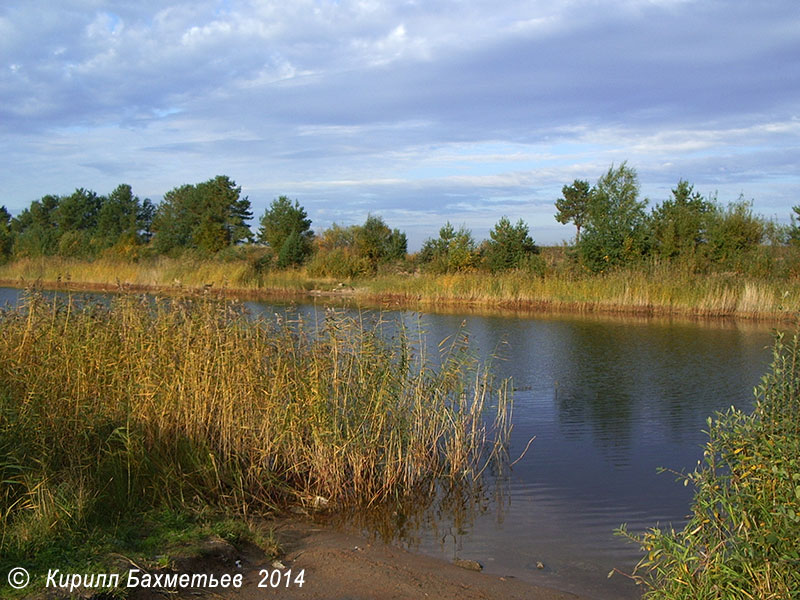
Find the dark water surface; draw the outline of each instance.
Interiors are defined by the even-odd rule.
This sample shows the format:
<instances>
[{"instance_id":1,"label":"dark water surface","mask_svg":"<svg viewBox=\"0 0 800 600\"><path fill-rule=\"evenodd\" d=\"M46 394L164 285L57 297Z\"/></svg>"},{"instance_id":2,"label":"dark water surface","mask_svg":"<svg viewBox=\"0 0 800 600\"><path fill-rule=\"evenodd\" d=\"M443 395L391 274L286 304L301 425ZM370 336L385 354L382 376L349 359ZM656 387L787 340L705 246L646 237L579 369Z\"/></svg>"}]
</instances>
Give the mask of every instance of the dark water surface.
<instances>
[{"instance_id":1,"label":"dark water surface","mask_svg":"<svg viewBox=\"0 0 800 600\"><path fill-rule=\"evenodd\" d=\"M481 561L487 572L509 575L596 599L637 598L641 591L623 576L606 577L614 567L629 573L640 556L637 546L614 536L612 531L624 522L635 532L660 524L682 527L693 491L676 482L673 473L658 473L659 466L684 472L692 469L701 457L707 416L731 406L750 408L754 389L770 363L771 327L749 323L703 322L563 316L494 316L399 312L388 314L424 329L430 349L464 326L484 358L495 353L494 369L502 377L512 377L515 390L511 456L516 458L533 435L537 439L503 484L505 497L470 522L455 525L445 517L434 531L430 526L414 533L414 547L426 553L452 560L455 556ZM284 307L247 302L253 313L283 312ZM298 306L298 313L321 320L321 307ZM0 288L0 302L16 302L20 291Z\"/></svg>"},{"instance_id":2,"label":"dark water surface","mask_svg":"<svg viewBox=\"0 0 800 600\"><path fill-rule=\"evenodd\" d=\"M510 318L469 316L466 324L482 347L490 348L505 340L502 351L509 359L496 365L501 374L513 377L515 389L513 445L518 452L532 435L537 436L528 455L514 467L509 484L509 502L500 521L486 514L466 533L449 538L444 552L472 557L486 564L489 571L511 574L594 598L637 598L640 590L619 574L608 580L607 573L615 567L628 573L640 556L638 547L612 535L613 529L626 522L634 532L663 523L682 527L693 491L676 482L673 473L658 473L659 466L681 471L691 470L701 457L707 416L734 405L743 409L752 406L754 388L769 364L770 328L736 324L576 318ZM462 320L460 316L425 315L432 337L443 336ZM424 551L434 551L437 545L428 539ZM544 570L536 569L537 561L546 565Z\"/></svg>"}]
</instances>

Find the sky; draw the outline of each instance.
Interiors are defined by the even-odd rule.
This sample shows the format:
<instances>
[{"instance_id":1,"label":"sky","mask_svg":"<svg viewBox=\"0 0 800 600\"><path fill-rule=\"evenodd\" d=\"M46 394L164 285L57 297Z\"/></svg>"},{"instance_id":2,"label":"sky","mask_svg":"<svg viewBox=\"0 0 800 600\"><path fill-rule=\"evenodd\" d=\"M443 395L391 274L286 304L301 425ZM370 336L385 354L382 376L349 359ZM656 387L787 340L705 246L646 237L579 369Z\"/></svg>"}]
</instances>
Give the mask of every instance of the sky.
<instances>
[{"instance_id":1,"label":"sky","mask_svg":"<svg viewBox=\"0 0 800 600\"><path fill-rule=\"evenodd\" d=\"M800 204L800 8L796 0L611 0L420 0L385 2L373 0L214 0L117 2L98 0L2 0L0 12L0 200L14 215L44 194L68 194L80 186L105 194L128 182L139 197L159 201L168 189L227 174L251 200L256 222L273 199L284 194L304 205L315 229L360 223L371 213L407 233L412 251L446 222L469 227L480 240L502 216L526 220L537 243L552 244L573 238L574 227L556 223L554 201L576 177L594 182L612 166L626 162L638 172L642 194L652 206L666 199L680 178L722 203L752 199L755 212L787 223L793 205Z\"/></svg>"}]
</instances>

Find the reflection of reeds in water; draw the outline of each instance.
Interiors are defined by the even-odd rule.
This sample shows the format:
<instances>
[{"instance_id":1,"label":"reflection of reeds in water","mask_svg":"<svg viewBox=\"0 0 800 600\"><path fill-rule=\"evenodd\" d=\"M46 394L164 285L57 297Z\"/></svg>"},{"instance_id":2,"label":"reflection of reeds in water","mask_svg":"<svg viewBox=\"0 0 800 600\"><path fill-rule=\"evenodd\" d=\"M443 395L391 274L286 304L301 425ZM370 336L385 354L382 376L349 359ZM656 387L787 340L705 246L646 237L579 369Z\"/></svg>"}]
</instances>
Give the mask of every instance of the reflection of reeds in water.
<instances>
[{"instance_id":1,"label":"reflection of reeds in water","mask_svg":"<svg viewBox=\"0 0 800 600\"><path fill-rule=\"evenodd\" d=\"M0 322L0 477L4 482L0 503L2 549L30 547L38 539L98 518L118 519L123 513L161 506L210 505L252 514L279 503L328 501L332 507L362 506L411 497L444 481L470 486L493 460L502 457L510 408L504 386L494 390L489 372L477 364L461 336L453 338L439 364L431 364L401 325L372 324L330 311L318 327L287 319L251 320L238 305L207 300L151 300L122 295L107 306L50 300L34 295L19 309L5 312ZM496 415L493 426L483 415L489 405Z\"/></svg>"},{"instance_id":2,"label":"reflection of reeds in water","mask_svg":"<svg viewBox=\"0 0 800 600\"><path fill-rule=\"evenodd\" d=\"M485 514L491 509L495 509L497 522L502 522L508 500L506 495L508 480L500 477L493 477L467 481L438 481L419 488L413 493L396 502L377 505L366 510L352 510L317 516L321 521L328 525L347 528L355 528L386 543L398 543L417 550L426 540L434 541L442 552L451 554L451 558L457 558L462 539L468 535L478 517Z\"/></svg>"}]
</instances>

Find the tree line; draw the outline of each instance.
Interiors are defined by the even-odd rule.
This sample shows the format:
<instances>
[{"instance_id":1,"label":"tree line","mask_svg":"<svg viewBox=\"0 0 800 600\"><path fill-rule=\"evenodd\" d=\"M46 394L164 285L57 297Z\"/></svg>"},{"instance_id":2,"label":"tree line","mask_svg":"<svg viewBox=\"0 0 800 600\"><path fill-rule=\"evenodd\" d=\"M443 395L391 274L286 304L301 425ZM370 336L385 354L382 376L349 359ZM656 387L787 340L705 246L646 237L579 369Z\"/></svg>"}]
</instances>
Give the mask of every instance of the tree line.
<instances>
[{"instance_id":1,"label":"tree line","mask_svg":"<svg viewBox=\"0 0 800 600\"><path fill-rule=\"evenodd\" d=\"M491 229L489 238L479 243L469 229L446 223L435 237L427 239L419 252L409 258L405 233L388 226L380 216L370 214L362 224L347 226L334 225L315 235L312 222L299 202L280 195L261 215L255 233L247 223L253 216L250 201L231 178L221 175L204 182L179 186L167 192L158 205L134 195L130 185L122 184L106 196L81 188L67 196L47 195L33 202L16 217L0 207L0 256L3 260L47 256L93 259L101 256L134 260L150 256L192 254L204 257L246 257L259 270L305 265L311 276L352 277L371 274L385 268L445 273L481 270L494 272L518 269L540 276L549 268L523 219L513 222L504 215ZM625 163L612 167L593 184L579 178L562 188L562 196L555 201L556 220L576 226L575 242L565 252L562 268L599 272L652 260L667 261L698 270L713 268L735 269L749 260L763 260L765 245L774 248L800 243L800 229L795 222L783 227L753 214L751 204L741 199L725 206L696 192L691 184L681 179L669 198L647 212L647 200L641 198L637 172ZM800 217L800 205L793 210Z\"/></svg>"},{"instance_id":2,"label":"tree line","mask_svg":"<svg viewBox=\"0 0 800 600\"><path fill-rule=\"evenodd\" d=\"M577 179L562 188L562 195L556 202L556 220L562 223L572 223L576 228L575 251L577 260L590 271L599 272L616 267L633 265L645 259L675 262L696 270L719 268L741 270L745 262L763 260L765 247L777 248L800 242L800 231L793 217L790 226L783 226L755 215L752 210L752 203L740 198L726 206L717 202L715 197L705 198L687 181L679 180L670 197L647 212L648 200L640 198L640 188L636 171L624 162L617 167L613 166L592 185L586 180ZM800 215L800 205L792 209L796 215Z\"/></svg>"}]
</instances>

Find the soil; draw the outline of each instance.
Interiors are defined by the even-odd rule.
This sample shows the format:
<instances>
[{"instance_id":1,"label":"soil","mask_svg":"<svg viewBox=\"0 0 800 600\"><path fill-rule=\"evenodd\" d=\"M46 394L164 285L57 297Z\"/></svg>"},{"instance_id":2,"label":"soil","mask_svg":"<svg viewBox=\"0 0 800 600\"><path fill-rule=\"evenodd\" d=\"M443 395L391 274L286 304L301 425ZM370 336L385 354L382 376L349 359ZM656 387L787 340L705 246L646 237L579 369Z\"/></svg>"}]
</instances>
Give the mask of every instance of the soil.
<instances>
[{"instance_id":1,"label":"soil","mask_svg":"<svg viewBox=\"0 0 800 600\"><path fill-rule=\"evenodd\" d=\"M254 546L237 549L219 540L210 543L209 550L204 557L176 561L176 571L188 573L244 574L241 589L220 590L185 590L176 595L181 598L217 598L249 600L264 600L274 598L304 600L407 600L418 599L462 600L580 600L578 596L532 585L509 576L492 575L470 570L478 565L468 560L461 566L417 554L354 534L317 526L305 521L286 519L273 525L282 551L277 563ZM134 600L164 599L163 592L153 590L131 594ZM283 567L279 588L268 587L270 573ZM292 582L303 569L304 581L302 588ZM287 588L285 574L290 568L292 581Z\"/></svg>"}]
</instances>

